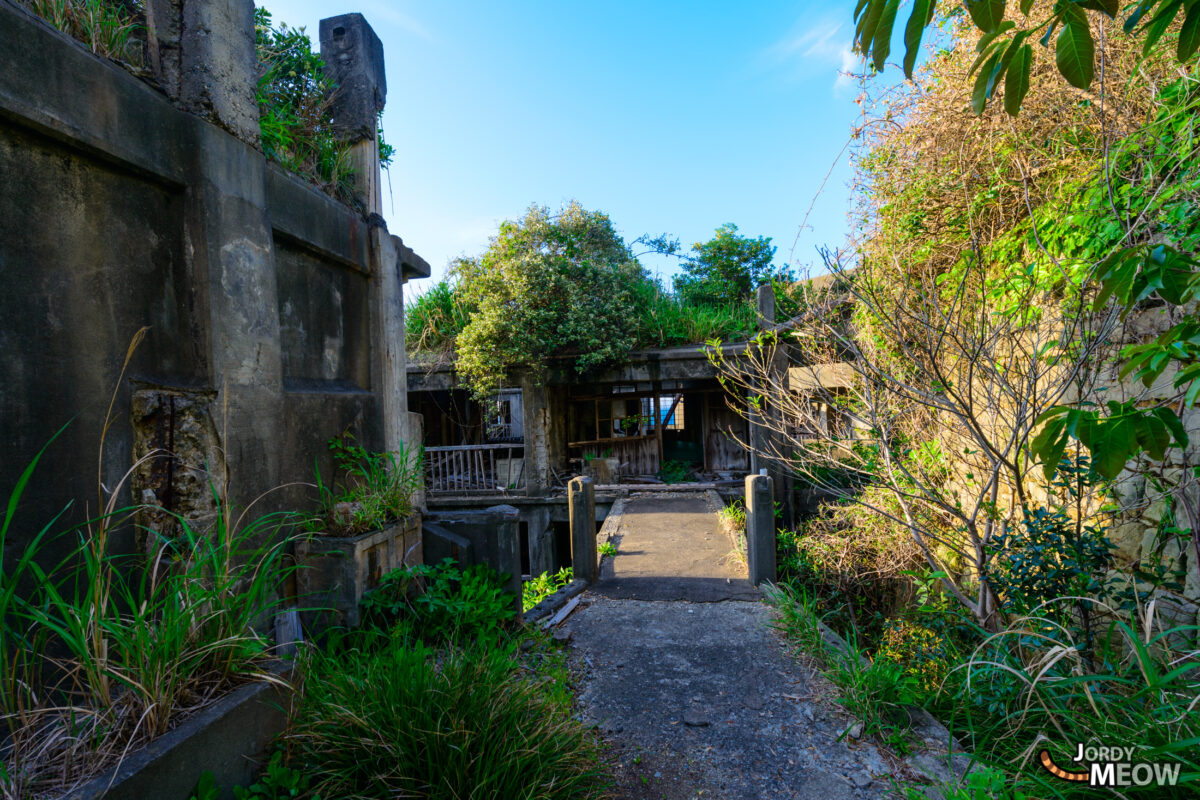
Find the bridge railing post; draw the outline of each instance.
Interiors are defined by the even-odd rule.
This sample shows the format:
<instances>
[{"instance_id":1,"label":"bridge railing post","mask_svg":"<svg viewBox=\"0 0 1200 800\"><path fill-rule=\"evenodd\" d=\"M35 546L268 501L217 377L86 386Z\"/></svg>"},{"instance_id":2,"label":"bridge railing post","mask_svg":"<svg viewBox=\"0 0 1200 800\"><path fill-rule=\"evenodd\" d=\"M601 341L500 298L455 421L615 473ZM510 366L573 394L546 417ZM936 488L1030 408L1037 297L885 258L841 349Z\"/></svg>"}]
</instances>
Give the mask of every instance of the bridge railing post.
<instances>
[{"instance_id":1,"label":"bridge railing post","mask_svg":"<svg viewBox=\"0 0 1200 800\"><path fill-rule=\"evenodd\" d=\"M583 580L590 584L598 578L599 567L595 525L595 489L594 480L589 477L576 477L568 483L568 493L572 565L575 579Z\"/></svg>"},{"instance_id":2,"label":"bridge railing post","mask_svg":"<svg viewBox=\"0 0 1200 800\"><path fill-rule=\"evenodd\" d=\"M747 562L750 582L757 586L765 581L773 582L777 579L775 527L772 478L764 473L746 476L745 486Z\"/></svg>"}]
</instances>

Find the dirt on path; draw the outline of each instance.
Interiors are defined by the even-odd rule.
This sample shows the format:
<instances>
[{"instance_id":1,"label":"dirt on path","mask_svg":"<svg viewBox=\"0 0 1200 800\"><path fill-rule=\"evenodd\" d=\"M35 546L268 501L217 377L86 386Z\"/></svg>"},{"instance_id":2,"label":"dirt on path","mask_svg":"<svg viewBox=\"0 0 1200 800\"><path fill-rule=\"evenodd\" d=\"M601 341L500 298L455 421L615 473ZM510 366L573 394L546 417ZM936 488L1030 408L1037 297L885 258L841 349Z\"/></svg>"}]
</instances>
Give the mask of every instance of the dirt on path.
<instances>
[{"instance_id":1,"label":"dirt on path","mask_svg":"<svg viewBox=\"0 0 1200 800\"><path fill-rule=\"evenodd\" d=\"M609 744L618 785L615 797L643 800L681 800L685 798L856 800L889 796L890 757L869 742L840 737L855 721L827 699L829 687L812 670L796 661L770 626L770 611L745 579L744 567L731 557L732 543L717 531L715 516L702 495L667 499L638 498L627 504L620 530L619 553L582 601L587 604L566 620L559 636L571 640L571 661L579 680L578 712Z\"/></svg>"}]
</instances>

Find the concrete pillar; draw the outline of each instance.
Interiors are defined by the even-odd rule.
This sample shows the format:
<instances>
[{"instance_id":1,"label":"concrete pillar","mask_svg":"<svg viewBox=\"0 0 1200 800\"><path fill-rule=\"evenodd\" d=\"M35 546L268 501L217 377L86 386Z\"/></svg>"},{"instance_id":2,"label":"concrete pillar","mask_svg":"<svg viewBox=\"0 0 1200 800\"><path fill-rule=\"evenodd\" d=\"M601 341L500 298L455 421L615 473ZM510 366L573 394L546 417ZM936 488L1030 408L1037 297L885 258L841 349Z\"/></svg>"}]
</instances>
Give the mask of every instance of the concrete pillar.
<instances>
[{"instance_id":1,"label":"concrete pillar","mask_svg":"<svg viewBox=\"0 0 1200 800\"><path fill-rule=\"evenodd\" d=\"M761 410L751 410L751 472L758 472L765 468L772 479L776 501L781 503L785 525L794 525L793 478L789 470L778 463L759 454L777 450L777 434L769 425L778 428L781 422L778 410L764 403ZM757 320L760 331L771 330L776 322L776 299L773 286L768 282L757 287L755 295ZM776 345L775 353L770 366L777 385L786 385L788 360L784 344L781 340Z\"/></svg>"},{"instance_id":2,"label":"concrete pillar","mask_svg":"<svg viewBox=\"0 0 1200 800\"><path fill-rule=\"evenodd\" d=\"M495 521L492 539L492 558L496 569L508 576L505 586L506 590L514 596L518 618L522 612L521 554L519 535L519 511L514 507L506 505L492 506L484 511Z\"/></svg>"},{"instance_id":3,"label":"concrete pillar","mask_svg":"<svg viewBox=\"0 0 1200 800\"><path fill-rule=\"evenodd\" d=\"M255 98L257 78L254 25L254 5L252 0L183 0L181 12L174 12L177 5L167 2L156 3L159 30L167 37L172 36L170 14L180 13L179 100L183 108L206 118L248 143L258 146L260 139L259 110Z\"/></svg>"},{"instance_id":4,"label":"concrete pillar","mask_svg":"<svg viewBox=\"0 0 1200 800\"><path fill-rule=\"evenodd\" d=\"M768 475L747 475L745 480L746 534L749 580L756 586L765 581L773 582L777 579L776 562L776 536L773 501L772 480Z\"/></svg>"},{"instance_id":5,"label":"concrete pillar","mask_svg":"<svg viewBox=\"0 0 1200 800\"><path fill-rule=\"evenodd\" d=\"M568 485L569 516L570 522L572 566L575 578L585 580L590 584L598 578L599 568L595 524L595 491L593 478L587 477L575 477Z\"/></svg>"},{"instance_id":6,"label":"concrete pillar","mask_svg":"<svg viewBox=\"0 0 1200 800\"><path fill-rule=\"evenodd\" d=\"M386 97L386 83L382 42L359 12L321 19L319 26L320 51L328 73L337 88L330 100L334 129L339 138L351 144L357 194L368 213L381 213L381 187L377 131L378 115L384 108Z\"/></svg>"}]
</instances>

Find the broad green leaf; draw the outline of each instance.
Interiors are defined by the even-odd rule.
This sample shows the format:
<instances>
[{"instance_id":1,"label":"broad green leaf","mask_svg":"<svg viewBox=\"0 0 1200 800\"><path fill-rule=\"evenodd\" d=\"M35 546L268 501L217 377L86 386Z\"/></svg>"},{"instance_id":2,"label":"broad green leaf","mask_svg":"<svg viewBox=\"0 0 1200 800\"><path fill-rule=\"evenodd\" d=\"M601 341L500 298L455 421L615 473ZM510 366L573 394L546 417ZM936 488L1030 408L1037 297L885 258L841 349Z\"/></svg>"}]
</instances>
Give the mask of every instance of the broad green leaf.
<instances>
[{"instance_id":1,"label":"broad green leaf","mask_svg":"<svg viewBox=\"0 0 1200 800\"><path fill-rule=\"evenodd\" d=\"M990 87L994 79L994 71L999 64L1002 53L998 49L987 60L976 76L971 99L971 108L977 114L981 114L986 106Z\"/></svg>"},{"instance_id":2,"label":"broad green leaf","mask_svg":"<svg viewBox=\"0 0 1200 800\"><path fill-rule=\"evenodd\" d=\"M1120 9L1120 4L1119 0L1077 0L1077 5L1082 8L1101 12L1114 19Z\"/></svg>"},{"instance_id":3,"label":"broad green leaf","mask_svg":"<svg viewBox=\"0 0 1200 800\"><path fill-rule=\"evenodd\" d=\"M1034 0L1021 0L1019 7L1022 14L1028 16L1031 9L1034 3Z\"/></svg>"},{"instance_id":4,"label":"broad green leaf","mask_svg":"<svg viewBox=\"0 0 1200 800\"><path fill-rule=\"evenodd\" d=\"M1005 0L966 0L965 4L972 19L978 28L986 33L994 31L1003 20L1005 8Z\"/></svg>"},{"instance_id":5,"label":"broad green leaf","mask_svg":"<svg viewBox=\"0 0 1200 800\"><path fill-rule=\"evenodd\" d=\"M1143 47L1143 54L1147 55L1157 43L1165 33L1182 5L1183 0L1170 0L1160 9L1146 26L1146 37Z\"/></svg>"},{"instance_id":6,"label":"broad green leaf","mask_svg":"<svg viewBox=\"0 0 1200 800\"><path fill-rule=\"evenodd\" d=\"M1160 420L1171 433L1178 447L1185 448L1189 445L1189 437L1179 416L1172 409L1159 407L1152 410L1151 413Z\"/></svg>"},{"instance_id":7,"label":"broad green leaf","mask_svg":"<svg viewBox=\"0 0 1200 800\"><path fill-rule=\"evenodd\" d=\"M905 76L911 79L913 71L925 28L931 20L937 0L914 0L914 6L906 26L904 38L906 50L903 65Z\"/></svg>"},{"instance_id":8,"label":"broad green leaf","mask_svg":"<svg viewBox=\"0 0 1200 800\"><path fill-rule=\"evenodd\" d=\"M890 53L890 45L896 16L900 0L888 0L881 15L875 31L872 44L873 62L876 71L883 71L887 58Z\"/></svg>"},{"instance_id":9,"label":"broad green leaf","mask_svg":"<svg viewBox=\"0 0 1200 800\"><path fill-rule=\"evenodd\" d=\"M864 56L869 56L874 38L875 31L887 0L869 0L869 3L865 9L857 31L857 49Z\"/></svg>"},{"instance_id":10,"label":"broad green leaf","mask_svg":"<svg viewBox=\"0 0 1200 800\"><path fill-rule=\"evenodd\" d=\"M1066 407L1059 406L1051 409L1039 416L1038 422L1043 424L1039 432L1030 442L1030 450L1042 463L1045 476L1048 481L1052 478L1061 460L1068 442L1065 415L1069 412Z\"/></svg>"},{"instance_id":11,"label":"broad green leaf","mask_svg":"<svg viewBox=\"0 0 1200 800\"><path fill-rule=\"evenodd\" d=\"M1180 61L1185 61L1191 58L1200 48L1200 3L1194 3L1188 10L1180 32L1177 48L1177 56Z\"/></svg>"},{"instance_id":12,"label":"broad green leaf","mask_svg":"<svg viewBox=\"0 0 1200 800\"><path fill-rule=\"evenodd\" d=\"M1056 64L1060 72L1072 86L1085 90L1093 80L1094 66L1094 44L1085 14L1079 7L1070 6L1064 14L1064 24L1056 41Z\"/></svg>"},{"instance_id":13,"label":"broad green leaf","mask_svg":"<svg viewBox=\"0 0 1200 800\"><path fill-rule=\"evenodd\" d=\"M1009 66L1006 77L1004 102L1007 113L1015 118L1019 113L1020 107L1028 91L1030 84L1030 77L1033 55L1031 45L1022 45L1015 54Z\"/></svg>"}]
</instances>

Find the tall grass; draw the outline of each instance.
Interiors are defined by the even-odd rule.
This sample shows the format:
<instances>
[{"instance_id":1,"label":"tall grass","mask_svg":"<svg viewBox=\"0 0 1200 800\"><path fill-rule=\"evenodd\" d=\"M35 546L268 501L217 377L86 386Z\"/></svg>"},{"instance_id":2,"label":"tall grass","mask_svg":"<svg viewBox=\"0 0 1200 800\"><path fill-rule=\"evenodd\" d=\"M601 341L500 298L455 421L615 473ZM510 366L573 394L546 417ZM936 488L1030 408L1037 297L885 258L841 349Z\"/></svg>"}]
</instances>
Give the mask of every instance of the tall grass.
<instances>
[{"instance_id":1,"label":"tall grass","mask_svg":"<svg viewBox=\"0 0 1200 800\"><path fill-rule=\"evenodd\" d=\"M289 568L282 566L286 541L278 533L291 522L291 514L269 514L253 519L218 499L216 521L205 531L196 530L188 520L175 516L180 533L169 538L156 534L157 546L150 562L111 554L108 543L113 530L130 523L138 509L117 507L125 483L141 462L135 463L119 480L107 485L103 475L105 439L114 420L115 390L99 438L96 515L59 535L77 537L77 544L62 562L47 569L38 561L42 546L53 533L61 513L26 541L12 565L0 561L0 641L4 646L0 709L7 736L0 737L0 796L6 800L58 795L123 758L132 749L169 729L182 714L201 706L237 682L258 678L277 680L266 668L269 641L254 629L277 609ZM33 476L43 448L21 475L9 495L0 541L6 553L13 515ZM117 386L146 330L142 328L130 344Z\"/></svg>"},{"instance_id":2,"label":"tall grass","mask_svg":"<svg viewBox=\"0 0 1200 800\"><path fill-rule=\"evenodd\" d=\"M414 297L405 310L406 344L409 351L449 355L453 350L455 340L470 321L471 310L458 297L453 282L443 279Z\"/></svg>"},{"instance_id":3,"label":"tall grass","mask_svg":"<svg viewBox=\"0 0 1200 800\"><path fill-rule=\"evenodd\" d=\"M378 645L362 638L336 653L311 652L298 710L286 740L291 762L304 765L313 794L347 799L388 797L496 799L500 800L590 798L603 797L605 782L597 745L545 680L524 675L512 653L483 642L440 651L393 634Z\"/></svg>"},{"instance_id":4,"label":"tall grass","mask_svg":"<svg viewBox=\"0 0 1200 800\"><path fill-rule=\"evenodd\" d=\"M630 322L637 329L637 347L651 348L704 343L714 339L731 340L745 339L757 333L757 319L754 307L750 301L723 306L687 303L674 294L665 291L655 283L646 281L632 287L639 316Z\"/></svg>"},{"instance_id":5,"label":"tall grass","mask_svg":"<svg viewBox=\"0 0 1200 800\"><path fill-rule=\"evenodd\" d=\"M839 701L866 723L867 731L881 734L893 744L903 744L897 726L901 706L918 701L941 719L978 762L1009 774L1009 788L1034 798L1091 798L1097 790L1054 778L1038 762L1038 754L1045 747L1059 764L1069 764L1077 744L1133 748L1133 762L1179 764L1181 777L1178 786L1155 785L1122 787L1122 797L1173 798L1195 797L1200 787L1200 658L1196 625L1174 625L1160 616L1154 600L1127 611L1092 598L1059 598L1013 620L999 633L981 636L975 648L956 663L938 690L924 693L904 668L878 654L873 663L863 660L853 641L845 651L830 647L819 628L820 608L804 591L781 586L768 594L777 614L776 626L804 651L815 656L839 690ZM1105 620L1104 631L1089 647L1078 627L1064 623L1063 610L1083 601L1091 605L1094 617Z\"/></svg>"},{"instance_id":6,"label":"tall grass","mask_svg":"<svg viewBox=\"0 0 1200 800\"><path fill-rule=\"evenodd\" d=\"M144 27L122 5L106 0L17 0L20 4L58 29L87 45L93 53L141 66L143 60L141 44L133 35Z\"/></svg>"},{"instance_id":7,"label":"tall grass","mask_svg":"<svg viewBox=\"0 0 1200 800\"><path fill-rule=\"evenodd\" d=\"M1063 597L1011 622L1004 630L986 639L961 666L963 692L939 695L941 716L983 761L1015 771L1019 785L1034 796L1093 797L1094 791L1054 779L1036 764L1036 752L1047 746L1060 764L1066 762L1077 743L1134 748L1134 761L1180 763L1182 776L1179 786L1128 787L1121 790L1125 795L1161 798L1195 797L1200 788L1200 658L1196 625L1175 625L1161 617L1153 600L1128 612L1091 598L1084 598L1097 617L1108 620L1104 633L1088 649L1079 630L1062 624L1062 609L1082 599Z\"/></svg>"}]
</instances>

